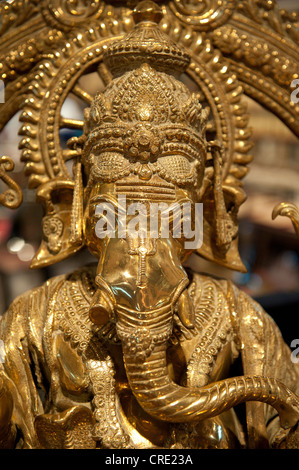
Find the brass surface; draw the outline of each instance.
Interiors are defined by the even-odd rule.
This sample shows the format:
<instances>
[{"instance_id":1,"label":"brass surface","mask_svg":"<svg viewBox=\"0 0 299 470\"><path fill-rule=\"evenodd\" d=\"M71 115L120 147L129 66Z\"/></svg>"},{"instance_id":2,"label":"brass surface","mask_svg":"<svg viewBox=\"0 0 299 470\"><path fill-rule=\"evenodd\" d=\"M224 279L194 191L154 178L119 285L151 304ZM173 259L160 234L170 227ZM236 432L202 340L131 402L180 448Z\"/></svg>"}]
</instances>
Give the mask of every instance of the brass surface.
<instances>
[{"instance_id":1,"label":"brass surface","mask_svg":"<svg viewBox=\"0 0 299 470\"><path fill-rule=\"evenodd\" d=\"M0 178L9 188L0 195L0 204L1 204L8 208L14 209L18 208L21 204L23 199L22 189L16 184L12 178L7 175L7 171L12 171L14 168L14 163L11 158L4 156L0 157Z\"/></svg>"},{"instance_id":2,"label":"brass surface","mask_svg":"<svg viewBox=\"0 0 299 470\"><path fill-rule=\"evenodd\" d=\"M275 206L273 210L272 217L274 219L279 215L289 217L292 222L295 231L298 238L299 238L299 210L294 204L290 203L283 202Z\"/></svg>"},{"instance_id":3,"label":"brass surface","mask_svg":"<svg viewBox=\"0 0 299 470\"><path fill-rule=\"evenodd\" d=\"M1 76L6 86L6 98L0 118L3 127L21 106L20 146L30 189L36 189L37 199L44 208L42 243L30 266L35 269L61 261L87 245L97 264L54 278L16 299L0 321L0 337L6 352L0 368L0 448L119 448L134 449L157 448L298 448L298 366L291 361L291 353L273 320L249 297L230 282L186 271L183 264L193 251L217 264L245 272L238 250L238 210L246 197L241 183L252 157L247 111L242 100L244 92L277 114L298 136L299 107L290 101L290 83L298 75L298 15L278 10L274 2L222 0L153 2L86 2L26 0L1 4L2 23L0 44ZM200 247L188 248L186 234L174 235L178 223L174 212L169 214L169 235L164 236L162 215L154 235L150 229L150 208L155 204L194 209L199 202L203 204L203 242ZM61 116L62 105L71 93L86 102L82 120ZM94 96L84 88L82 77L95 71L104 86ZM135 212L130 211L133 204L147 210L137 236L132 235ZM81 136L69 139L67 150L61 146L59 130L65 128L83 131ZM272 215L289 215L298 231L298 210L284 203ZM1 170L0 177L21 196L9 177ZM112 236L100 236L99 227L111 230ZM246 418L238 405L245 402ZM73 172L66 164L73 159ZM107 211L97 212L100 205Z\"/></svg>"}]
</instances>

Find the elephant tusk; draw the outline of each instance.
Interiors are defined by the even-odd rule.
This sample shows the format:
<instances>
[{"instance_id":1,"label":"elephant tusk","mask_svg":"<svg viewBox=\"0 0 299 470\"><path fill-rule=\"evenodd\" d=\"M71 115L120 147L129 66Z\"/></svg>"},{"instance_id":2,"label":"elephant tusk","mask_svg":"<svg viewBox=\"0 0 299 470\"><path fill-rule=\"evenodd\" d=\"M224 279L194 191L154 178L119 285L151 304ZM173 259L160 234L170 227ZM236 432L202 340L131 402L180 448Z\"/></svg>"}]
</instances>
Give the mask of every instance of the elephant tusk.
<instances>
[{"instance_id":1,"label":"elephant tusk","mask_svg":"<svg viewBox=\"0 0 299 470\"><path fill-rule=\"evenodd\" d=\"M182 323L186 328L190 329L194 328L195 324L195 310L191 299L187 289L185 289L180 296L177 302L175 307L175 311L179 317Z\"/></svg>"}]
</instances>

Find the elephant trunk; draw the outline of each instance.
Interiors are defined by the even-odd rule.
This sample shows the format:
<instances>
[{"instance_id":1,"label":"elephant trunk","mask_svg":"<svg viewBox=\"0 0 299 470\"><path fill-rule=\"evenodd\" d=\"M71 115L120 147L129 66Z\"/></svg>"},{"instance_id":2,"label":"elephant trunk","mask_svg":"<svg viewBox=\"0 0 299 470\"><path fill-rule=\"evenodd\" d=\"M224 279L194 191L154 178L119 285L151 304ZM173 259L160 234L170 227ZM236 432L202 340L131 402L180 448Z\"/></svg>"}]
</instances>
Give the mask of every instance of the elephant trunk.
<instances>
[{"instance_id":1,"label":"elephant trunk","mask_svg":"<svg viewBox=\"0 0 299 470\"><path fill-rule=\"evenodd\" d=\"M183 267L180 241L172 237L155 239L148 237L120 237L115 233L113 237L93 238L92 226L86 234L99 258L97 273L95 281L98 287L91 304L89 314L92 321L98 325L103 325L110 319L116 322L117 333L122 343L125 366L128 380L133 393L143 409L155 418L171 422L184 422L210 418L240 403L254 400L264 402L275 407L280 415L282 426L286 428L295 425L298 419L299 402L298 397L275 379L247 376L232 378L196 389L179 386L171 380L168 372L166 356L167 342L173 331L174 310L185 327L192 328L195 322L195 313L193 304L186 288L189 283L188 277ZM100 201L95 197L95 204ZM118 220L118 230L121 225Z\"/></svg>"},{"instance_id":2,"label":"elephant trunk","mask_svg":"<svg viewBox=\"0 0 299 470\"><path fill-rule=\"evenodd\" d=\"M258 401L266 403L274 407L279 412L282 428L288 428L294 426L298 419L299 402L297 397L286 387L275 379L258 376L244 376L231 378L210 384L199 389L193 389L180 386L172 381L167 370L166 351L167 340L171 333L171 311L166 309L162 312L146 312L147 324L150 328L131 311L120 309L117 330L123 345L125 367L130 386L136 399L145 411L156 418L170 422L187 422L206 419L217 415L240 403L251 401ZM162 324L157 320L163 316Z\"/></svg>"}]
</instances>

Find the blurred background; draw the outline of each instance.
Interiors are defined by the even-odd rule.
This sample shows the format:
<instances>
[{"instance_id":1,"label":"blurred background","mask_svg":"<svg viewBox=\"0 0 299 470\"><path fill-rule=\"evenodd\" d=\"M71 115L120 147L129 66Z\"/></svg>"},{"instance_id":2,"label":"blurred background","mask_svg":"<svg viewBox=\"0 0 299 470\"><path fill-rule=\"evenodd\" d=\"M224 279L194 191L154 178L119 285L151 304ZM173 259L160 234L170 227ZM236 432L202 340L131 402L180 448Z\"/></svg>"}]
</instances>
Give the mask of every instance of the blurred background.
<instances>
[{"instance_id":1,"label":"blurred background","mask_svg":"<svg viewBox=\"0 0 299 470\"><path fill-rule=\"evenodd\" d=\"M299 241L296 236L291 222L288 218L280 217L273 221L271 215L276 204L282 202L293 202L299 207L299 149L298 140L278 119L251 100L247 98L253 131L254 150L254 160L250 165L250 171L244 180L244 184L248 199L241 207L239 215L240 227L240 250L242 259L248 270L248 274L238 274L194 257L189 263L195 268L218 276L232 279L238 286L260 302L277 323L288 345L295 338L299 338ZM18 146L19 115L15 115L0 134L0 154L12 157L16 163L13 177L23 189L24 201L18 210L9 210L0 206L0 315L3 314L13 299L25 291L41 284L48 278L58 274L70 272L77 267L94 260L87 251L83 251L67 260L45 269L29 270L30 261L40 245L42 211L40 206L35 203L35 192L27 189L27 180L23 173L23 165L20 161L20 152ZM61 113L67 117L82 118L82 102L74 97L70 97L65 103ZM278 2L282 8L299 10L299 0L283 0ZM66 131L62 131L61 138L65 143L72 136ZM5 189L0 181L0 192Z\"/></svg>"}]
</instances>

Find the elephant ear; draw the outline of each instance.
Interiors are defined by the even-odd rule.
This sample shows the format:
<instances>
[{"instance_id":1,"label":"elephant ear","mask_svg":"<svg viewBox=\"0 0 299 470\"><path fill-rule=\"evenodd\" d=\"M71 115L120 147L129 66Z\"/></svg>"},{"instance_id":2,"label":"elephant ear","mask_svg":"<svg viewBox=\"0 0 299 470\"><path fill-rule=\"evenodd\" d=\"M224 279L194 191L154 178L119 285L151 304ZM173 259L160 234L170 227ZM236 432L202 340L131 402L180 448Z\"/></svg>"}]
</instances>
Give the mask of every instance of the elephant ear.
<instances>
[{"instance_id":1,"label":"elephant ear","mask_svg":"<svg viewBox=\"0 0 299 470\"><path fill-rule=\"evenodd\" d=\"M37 201L41 203L44 210L44 214L42 222L42 230L43 236L40 248L32 260L30 268L40 268L48 266L63 260L80 250L84 245L82 238L82 217L81 215L83 199L82 188L77 176L74 181L59 179L49 181L38 188L37 195ZM79 165L74 172L78 175L82 170Z\"/></svg>"},{"instance_id":2,"label":"elephant ear","mask_svg":"<svg viewBox=\"0 0 299 470\"><path fill-rule=\"evenodd\" d=\"M242 272L248 272L240 257L238 246L238 211L240 206L246 199L245 193L241 186L223 185L221 177L221 158L218 145L211 148L213 157L213 180L212 184L206 184L206 189L201 199L203 206L203 242L201 247L196 251L199 255L224 267Z\"/></svg>"}]
</instances>

